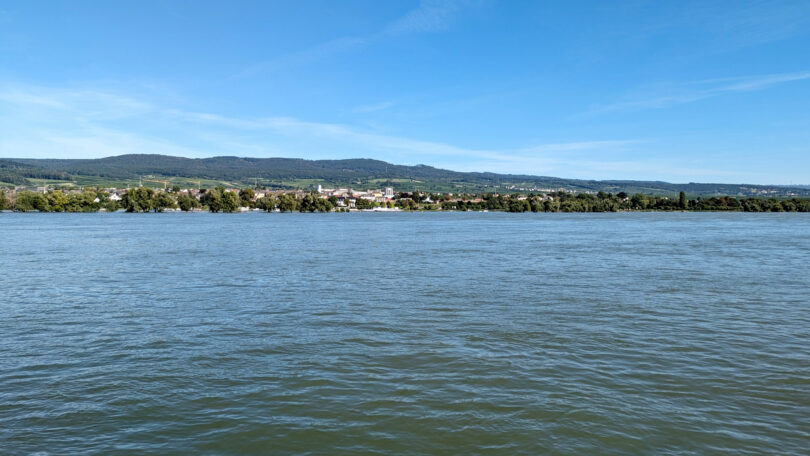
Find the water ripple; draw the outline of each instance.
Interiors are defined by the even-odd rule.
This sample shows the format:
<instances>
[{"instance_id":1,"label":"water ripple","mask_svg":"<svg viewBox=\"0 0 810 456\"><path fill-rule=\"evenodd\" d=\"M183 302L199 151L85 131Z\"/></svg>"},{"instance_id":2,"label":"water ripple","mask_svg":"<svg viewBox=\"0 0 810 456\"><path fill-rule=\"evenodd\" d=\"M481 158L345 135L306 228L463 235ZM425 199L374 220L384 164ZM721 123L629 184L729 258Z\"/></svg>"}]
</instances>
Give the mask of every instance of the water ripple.
<instances>
[{"instance_id":1,"label":"water ripple","mask_svg":"<svg viewBox=\"0 0 810 456\"><path fill-rule=\"evenodd\" d=\"M0 454L374 454L378 455L693 454L807 454L810 429L810 288L803 273L810 259L810 217L803 214L454 214L247 214L237 217L198 215L191 226L177 213L134 218L124 214L0 214L0 290Z\"/></svg>"}]
</instances>

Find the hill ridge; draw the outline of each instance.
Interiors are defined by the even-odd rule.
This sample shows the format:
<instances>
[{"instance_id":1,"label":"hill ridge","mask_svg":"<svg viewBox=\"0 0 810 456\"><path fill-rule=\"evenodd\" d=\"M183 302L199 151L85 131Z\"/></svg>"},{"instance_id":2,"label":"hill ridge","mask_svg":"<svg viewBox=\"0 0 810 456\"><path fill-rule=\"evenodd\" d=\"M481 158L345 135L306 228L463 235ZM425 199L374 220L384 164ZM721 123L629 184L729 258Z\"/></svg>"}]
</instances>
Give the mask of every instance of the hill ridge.
<instances>
[{"instance_id":1,"label":"hill ridge","mask_svg":"<svg viewBox=\"0 0 810 456\"><path fill-rule=\"evenodd\" d=\"M16 185L29 185L36 180L63 180L81 185L86 182L127 184L148 176L171 180L203 180L245 185L257 184L282 188L311 188L318 184L329 186L379 187L393 186L400 190L413 190L456 192L479 192L548 191L561 189L580 192L617 192L669 195L684 191L691 195L772 196L810 196L810 187L745 184L699 183L671 183L663 181L611 180L592 180L518 174L503 174L488 172L463 172L443 169L423 164L411 166L395 164L372 158L361 158L314 160L300 158L219 156L202 158L192 158L155 154L128 154L93 159L50 159L0 158L0 182Z\"/></svg>"}]
</instances>

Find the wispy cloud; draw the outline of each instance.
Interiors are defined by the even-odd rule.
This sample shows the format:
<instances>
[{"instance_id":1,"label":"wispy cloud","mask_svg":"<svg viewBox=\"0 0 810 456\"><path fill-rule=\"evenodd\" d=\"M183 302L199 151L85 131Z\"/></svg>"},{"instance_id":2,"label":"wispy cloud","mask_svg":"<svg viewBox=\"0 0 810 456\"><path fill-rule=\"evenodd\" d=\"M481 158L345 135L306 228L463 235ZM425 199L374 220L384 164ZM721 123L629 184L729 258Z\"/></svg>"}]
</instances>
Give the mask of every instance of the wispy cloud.
<instances>
[{"instance_id":1,"label":"wispy cloud","mask_svg":"<svg viewBox=\"0 0 810 456\"><path fill-rule=\"evenodd\" d=\"M468 1L450 0L422 0L419 6L405 14L404 16L390 23L385 30L385 34L396 35L410 33L417 33L439 31L447 28L456 14L463 8L468 6L472 3Z\"/></svg>"},{"instance_id":2,"label":"wispy cloud","mask_svg":"<svg viewBox=\"0 0 810 456\"><path fill-rule=\"evenodd\" d=\"M695 82L691 84L669 88L665 93L659 93L645 97L606 105L598 105L591 108L588 113L595 114L609 112L629 112L650 109L659 109L698 101L735 92L745 92L762 90L779 84L810 79L810 72L799 72L795 73L772 74L763 76L719 79Z\"/></svg>"},{"instance_id":3,"label":"wispy cloud","mask_svg":"<svg viewBox=\"0 0 810 456\"><path fill-rule=\"evenodd\" d=\"M107 119L143 113L154 108L149 104L133 98L102 91L79 89L57 89L29 86L0 88L0 101L20 107L44 107L57 110L70 110L80 113L84 117L99 117Z\"/></svg>"},{"instance_id":4,"label":"wispy cloud","mask_svg":"<svg viewBox=\"0 0 810 456\"><path fill-rule=\"evenodd\" d=\"M352 108L352 112L357 113L368 113L381 111L389 108L395 105L390 101L386 101L380 103L369 105L358 106L353 109Z\"/></svg>"},{"instance_id":5,"label":"wispy cloud","mask_svg":"<svg viewBox=\"0 0 810 456\"><path fill-rule=\"evenodd\" d=\"M806 32L810 19L810 9L804 1L760 0L752 2L739 2L735 4L704 2L698 2L693 14L684 14L680 19L687 24L694 24L706 30L712 39L707 45L714 50L730 51L744 47L767 43L791 37Z\"/></svg>"},{"instance_id":6,"label":"wispy cloud","mask_svg":"<svg viewBox=\"0 0 810 456\"><path fill-rule=\"evenodd\" d=\"M635 145L644 142L640 140L609 140L605 141L588 141L548 144L538 145L519 150L524 153L568 152L587 150L615 148Z\"/></svg>"},{"instance_id":7,"label":"wispy cloud","mask_svg":"<svg viewBox=\"0 0 810 456\"><path fill-rule=\"evenodd\" d=\"M318 44L302 50L250 66L232 76L237 79L255 76L260 74L271 73L285 70L314 63L323 59L329 56L346 52L363 45L367 43L367 38L346 36L338 38Z\"/></svg>"},{"instance_id":8,"label":"wispy cloud","mask_svg":"<svg viewBox=\"0 0 810 456\"><path fill-rule=\"evenodd\" d=\"M705 176L709 180L721 176L739 176L730 170L714 170L707 166L672 163L638 153L651 142L635 139L611 139L540 143L517 148L474 148L371 131L348 125L307 121L285 116L246 118L179 109L119 94L88 89L62 89L24 86L0 89L0 157L63 158L93 158L132 153L152 153L190 157L229 155L266 157L277 156L317 159L333 159L359 157L375 158L403 164L421 163L461 171L480 171L586 178L634 178L690 181ZM85 115L84 110L94 112L92 116Z\"/></svg>"},{"instance_id":9,"label":"wispy cloud","mask_svg":"<svg viewBox=\"0 0 810 456\"><path fill-rule=\"evenodd\" d=\"M89 158L132 153L155 153L193 157L223 155L266 156L282 156L306 158L332 158L370 157L406 164L422 163L466 171L499 171L517 173L548 173L566 171L559 166L582 159L576 154L585 153L603 156L631 149L640 143L636 140L607 140L536 144L521 148L483 149L387 134L342 124L307 121L289 117L243 118L179 109L103 91L47 88L24 86L0 88L0 129L5 133L0 139L0 157Z\"/></svg>"},{"instance_id":10,"label":"wispy cloud","mask_svg":"<svg viewBox=\"0 0 810 456\"><path fill-rule=\"evenodd\" d=\"M460 11L477 3L471 0L422 0L419 6L409 11L402 16L390 22L377 32L361 36L345 36L326 41L292 53L252 65L232 76L238 79L297 67L315 63L330 56L348 52L368 44L391 37L417 33L435 32L447 29Z\"/></svg>"}]
</instances>

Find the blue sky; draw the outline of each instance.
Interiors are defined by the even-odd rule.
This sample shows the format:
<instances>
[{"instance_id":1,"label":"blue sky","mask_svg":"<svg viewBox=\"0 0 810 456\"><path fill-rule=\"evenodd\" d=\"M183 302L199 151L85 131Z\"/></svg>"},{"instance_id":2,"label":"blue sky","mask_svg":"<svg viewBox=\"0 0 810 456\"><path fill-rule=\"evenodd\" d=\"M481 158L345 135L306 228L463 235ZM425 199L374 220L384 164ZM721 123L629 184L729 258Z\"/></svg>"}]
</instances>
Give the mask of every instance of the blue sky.
<instances>
[{"instance_id":1,"label":"blue sky","mask_svg":"<svg viewBox=\"0 0 810 456\"><path fill-rule=\"evenodd\" d=\"M155 153L193 157L224 155L310 158L374 158L401 164L424 164L464 171L487 171L583 178L810 185L810 4L806 1L550 1L427 0L419 1L43 1L27 0L0 2L0 157L94 158L127 153Z\"/></svg>"}]
</instances>

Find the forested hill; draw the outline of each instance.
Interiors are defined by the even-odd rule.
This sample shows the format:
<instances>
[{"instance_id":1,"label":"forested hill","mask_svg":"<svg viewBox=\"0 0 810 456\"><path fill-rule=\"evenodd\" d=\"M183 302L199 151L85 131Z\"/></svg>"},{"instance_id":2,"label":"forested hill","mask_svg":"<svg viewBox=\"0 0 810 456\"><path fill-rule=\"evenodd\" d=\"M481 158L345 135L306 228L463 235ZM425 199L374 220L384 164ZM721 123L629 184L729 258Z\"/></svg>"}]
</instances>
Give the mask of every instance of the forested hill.
<instances>
[{"instance_id":1,"label":"forested hill","mask_svg":"<svg viewBox=\"0 0 810 456\"><path fill-rule=\"evenodd\" d=\"M220 182L235 185L251 185L256 184L280 188L312 188L319 184L326 186L370 187L393 186L398 190L418 189L427 191L464 192L498 192L555 190L620 192L668 195L684 191L691 195L781 196L810 196L810 187L801 187L695 183L681 184L653 181L608 180L604 181L568 179L558 177L457 172L423 165L411 166L397 165L371 159L315 160L271 158L218 157L198 159L158 155L134 154L95 159L0 159L0 184L29 185L33 182L44 183L48 180L70 182L83 186L89 183L126 185L144 178L165 179L174 182L203 181L207 183Z\"/></svg>"}]
</instances>

